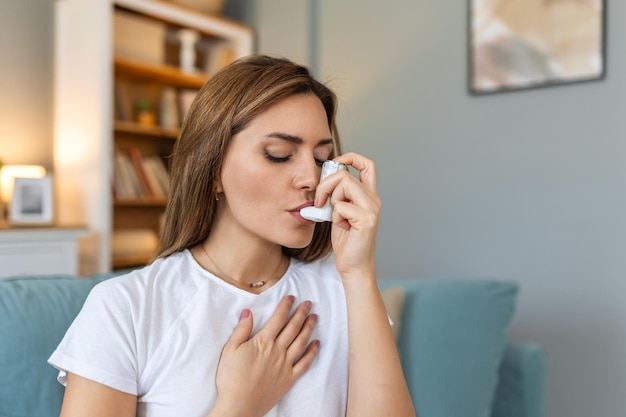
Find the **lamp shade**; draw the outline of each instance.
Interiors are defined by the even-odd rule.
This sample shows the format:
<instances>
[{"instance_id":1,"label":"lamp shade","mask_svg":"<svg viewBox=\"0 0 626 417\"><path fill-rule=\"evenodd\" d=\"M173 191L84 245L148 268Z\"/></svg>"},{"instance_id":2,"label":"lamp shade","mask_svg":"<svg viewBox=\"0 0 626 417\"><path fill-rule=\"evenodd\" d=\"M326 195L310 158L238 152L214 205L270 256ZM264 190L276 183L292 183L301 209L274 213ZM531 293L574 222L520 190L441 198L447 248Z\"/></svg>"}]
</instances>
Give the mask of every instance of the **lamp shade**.
<instances>
[{"instance_id":1,"label":"lamp shade","mask_svg":"<svg viewBox=\"0 0 626 417\"><path fill-rule=\"evenodd\" d=\"M0 198L2 202L9 203L13 194L14 178L41 178L46 175L46 171L44 167L37 165L3 165L0 169Z\"/></svg>"}]
</instances>

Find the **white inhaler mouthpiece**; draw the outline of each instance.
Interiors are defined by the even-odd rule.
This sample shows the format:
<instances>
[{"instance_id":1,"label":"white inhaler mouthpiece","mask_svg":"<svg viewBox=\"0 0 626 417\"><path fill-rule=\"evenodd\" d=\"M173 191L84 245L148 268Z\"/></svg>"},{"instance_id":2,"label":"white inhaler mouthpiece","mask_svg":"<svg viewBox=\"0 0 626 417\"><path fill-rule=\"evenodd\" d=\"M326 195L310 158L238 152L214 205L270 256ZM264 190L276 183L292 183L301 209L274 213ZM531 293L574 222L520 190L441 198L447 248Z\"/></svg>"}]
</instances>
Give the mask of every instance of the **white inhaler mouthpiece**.
<instances>
[{"instance_id":1,"label":"white inhaler mouthpiece","mask_svg":"<svg viewBox=\"0 0 626 417\"><path fill-rule=\"evenodd\" d=\"M333 207L330 202L330 195L329 195L325 205L323 207L317 208L313 206L303 208L300 211L301 216L306 219L317 222L331 221ZM323 163L320 179L320 182L326 178L326 177L342 170L347 170L347 166L339 162L328 160Z\"/></svg>"}]
</instances>

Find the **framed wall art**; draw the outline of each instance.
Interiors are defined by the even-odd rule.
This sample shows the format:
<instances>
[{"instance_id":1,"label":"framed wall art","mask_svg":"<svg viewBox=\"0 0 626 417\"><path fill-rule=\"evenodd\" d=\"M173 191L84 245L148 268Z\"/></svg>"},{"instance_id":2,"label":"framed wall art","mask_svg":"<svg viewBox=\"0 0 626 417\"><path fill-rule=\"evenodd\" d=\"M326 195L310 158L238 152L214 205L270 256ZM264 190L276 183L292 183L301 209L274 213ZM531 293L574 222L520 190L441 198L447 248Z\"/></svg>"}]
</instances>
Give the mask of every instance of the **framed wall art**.
<instances>
[{"instance_id":1,"label":"framed wall art","mask_svg":"<svg viewBox=\"0 0 626 417\"><path fill-rule=\"evenodd\" d=\"M41 178L15 178L13 190L13 195L10 203L9 216L9 222L13 224L49 224L53 223L53 197L52 180L50 176L46 176Z\"/></svg>"},{"instance_id":2,"label":"framed wall art","mask_svg":"<svg viewBox=\"0 0 626 417\"><path fill-rule=\"evenodd\" d=\"M468 42L469 66L468 76L469 92L473 94L485 94L597 80L604 79L606 70L606 0L468 0L469 30Z\"/></svg>"}]
</instances>

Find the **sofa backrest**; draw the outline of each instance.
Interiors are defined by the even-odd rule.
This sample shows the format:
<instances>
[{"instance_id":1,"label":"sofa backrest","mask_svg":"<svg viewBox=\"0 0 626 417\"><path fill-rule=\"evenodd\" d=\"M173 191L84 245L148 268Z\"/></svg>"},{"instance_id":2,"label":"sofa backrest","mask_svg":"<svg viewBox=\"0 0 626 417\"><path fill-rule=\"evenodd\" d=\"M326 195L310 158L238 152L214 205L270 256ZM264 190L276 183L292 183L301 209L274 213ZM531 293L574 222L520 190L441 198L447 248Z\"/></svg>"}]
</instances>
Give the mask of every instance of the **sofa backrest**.
<instances>
[{"instance_id":1,"label":"sofa backrest","mask_svg":"<svg viewBox=\"0 0 626 417\"><path fill-rule=\"evenodd\" d=\"M33 277L19 277L0 280L0 417L57 417L60 411L64 387L56 381L57 371L46 361L59 343L73 320L81 308L89 292L95 285L114 274L108 274L79 279L69 276Z\"/></svg>"},{"instance_id":2,"label":"sofa backrest","mask_svg":"<svg viewBox=\"0 0 626 417\"><path fill-rule=\"evenodd\" d=\"M518 287L514 283L490 280L431 280L399 279L379 281L382 288L402 287L404 294L402 312L395 326L400 326L398 345L405 373L418 415L480 417L489 416L496 387L498 370L506 343L507 328L514 311ZM56 381L57 371L46 362L80 310L90 290L98 283L120 273L78 279L70 276L40 277L19 277L0 280L0 417L50 417L59 415L64 388Z\"/></svg>"},{"instance_id":3,"label":"sofa backrest","mask_svg":"<svg viewBox=\"0 0 626 417\"><path fill-rule=\"evenodd\" d=\"M515 309L518 287L515 283L496 280L454 279L404 279L386 280L379 280L381 289L402 287L405 293L404 304L400 322L395 324L400 326L398 346L405 374L418 416L471 417L490 417L498 382L498 371L507 343L507 330Z\"/></svg>"}]
</instances>

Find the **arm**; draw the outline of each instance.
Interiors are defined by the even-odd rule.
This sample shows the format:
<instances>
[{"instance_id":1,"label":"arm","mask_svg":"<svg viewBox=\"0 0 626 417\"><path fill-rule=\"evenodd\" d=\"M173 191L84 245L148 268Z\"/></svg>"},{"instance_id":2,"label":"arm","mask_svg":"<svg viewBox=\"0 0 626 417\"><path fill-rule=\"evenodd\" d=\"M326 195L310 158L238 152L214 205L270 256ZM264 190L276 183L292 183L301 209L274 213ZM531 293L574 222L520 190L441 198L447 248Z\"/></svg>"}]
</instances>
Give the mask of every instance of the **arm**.
<instances>
[{"instance_id":1,"label":"arm","mask_svg":"<svg viewBox=\"0 0 626 417\"><path fill-rule=\"evenodd\" d=\"M60 417L82 416L99 417L134 417L136 414L137 397L133 395L119 391L104 385L68 372L66 387Z\"/></svg>"},{"instance_id":2,"label":"arm","mask_svg":"<svg viewBox=\"0 0 626 417\"><path fill-rule=\"evenodd\" d=\"M350 351L348 410L347 416L415 416L414 410L404 376L386 311L378 288L375 284L359 282L355 279L351 280L345 279L344 283L348 308ZM371 280L362 276L360 280Z\"/></svg>"},{"instance_id":3,"label":"arm","mask_svg":"<svg viewBox=\"0 0 626 417\"><path fill-rule=\"evenodd\" d=\"M347 171L330 176L321 183L316 194L316 207L323 204L324 197L317 197L332 194L331 200L334 206L332 239L338 271L341 275L346 295L348 316L349 356L349 371L347 416L414 417L415 413L408 388L403 373L392 331L377 283L374 260L375 244L381 204L376 191L375 169L373 162L357 154L349 153L335 159L360 171L359 180L352 176Z\"/></svg>"}]
</instances>

